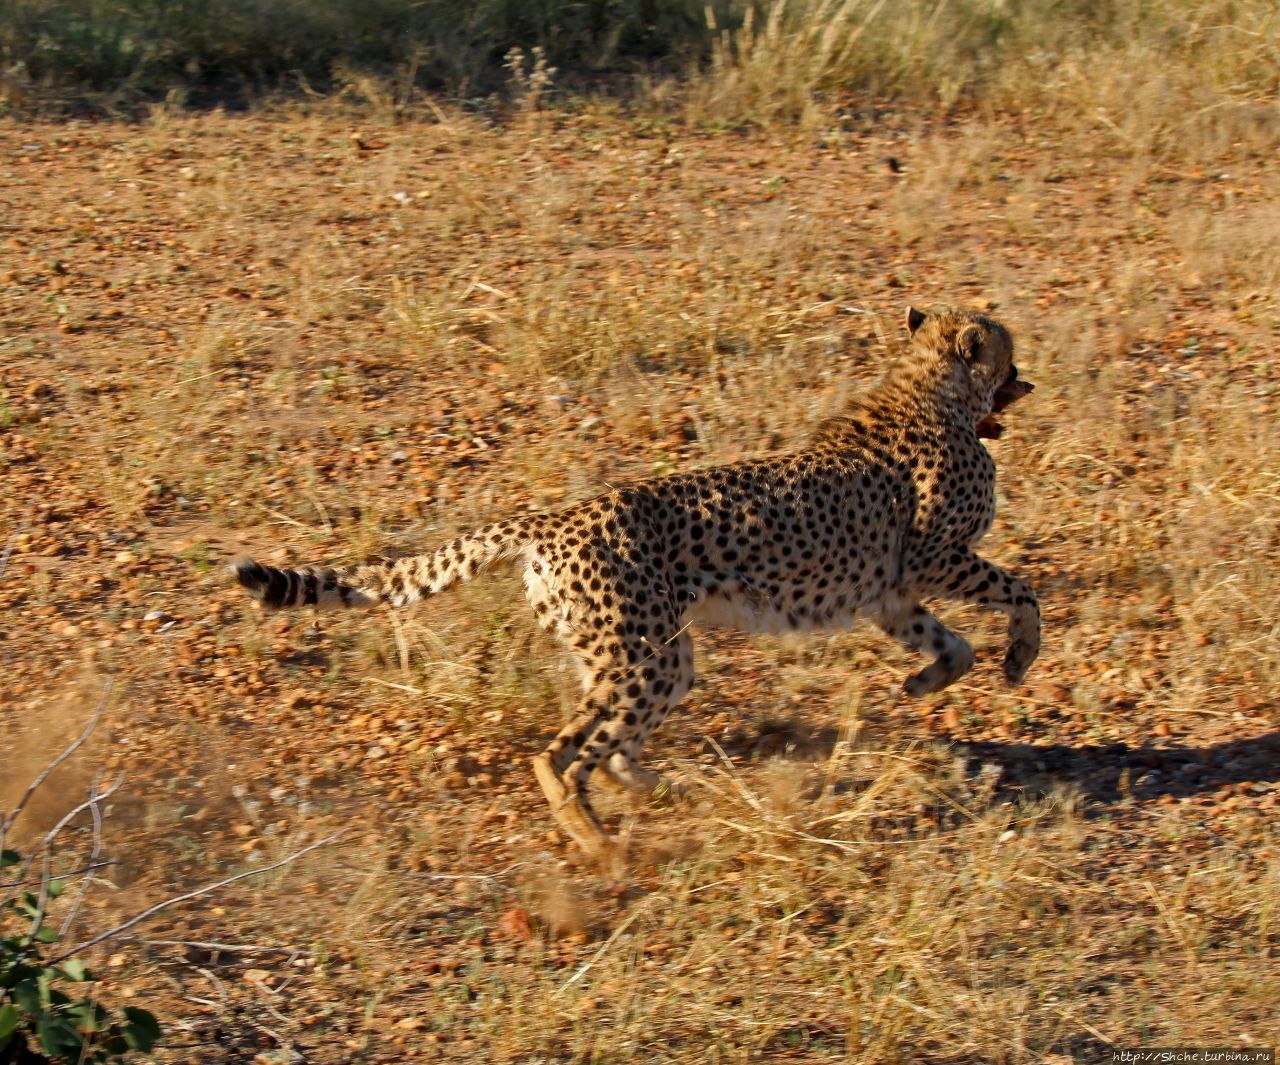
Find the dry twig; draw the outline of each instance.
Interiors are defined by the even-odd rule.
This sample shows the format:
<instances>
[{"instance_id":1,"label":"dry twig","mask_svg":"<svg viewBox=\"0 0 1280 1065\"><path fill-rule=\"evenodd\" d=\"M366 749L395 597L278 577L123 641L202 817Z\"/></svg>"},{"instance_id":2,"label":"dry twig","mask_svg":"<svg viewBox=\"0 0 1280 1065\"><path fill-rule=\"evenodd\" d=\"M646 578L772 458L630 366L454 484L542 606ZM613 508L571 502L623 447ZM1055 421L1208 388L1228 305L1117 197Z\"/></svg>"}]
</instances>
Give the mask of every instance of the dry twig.
<instances>
[{"instance_id":1,"label":"dry twig","mask_svg":"<svg viewBox=\"0 0 1280 1065\"><path fill-rule=\"evenodd\" d=\"M65 952L51 959L48 964L53 965L66 959L72 953L80 952L118 935L158 912L183 902L192 900L249 877L274 870L290 864L306 854L337 840L343 833L339 832L312 844L273 864L252 869L182 895L165 900L150 907L124 922L95 936L71 952Z\"/></svg>"},{"instance_id":2,"label":"dry twig","mask_svg":"<svg viewBox=\"0 0 1280 1065\"><path fill-rule=\"evenodd\" d=\"M2 848L7 831L17 819L35 792L54 770L75 752L90 736L99 722L107 706L114 682L114 678L108 678L102 697L90 721L81 734L38 775L28 787L12 811L0 825L0 848Z\"/></svg>"}]
</instances>

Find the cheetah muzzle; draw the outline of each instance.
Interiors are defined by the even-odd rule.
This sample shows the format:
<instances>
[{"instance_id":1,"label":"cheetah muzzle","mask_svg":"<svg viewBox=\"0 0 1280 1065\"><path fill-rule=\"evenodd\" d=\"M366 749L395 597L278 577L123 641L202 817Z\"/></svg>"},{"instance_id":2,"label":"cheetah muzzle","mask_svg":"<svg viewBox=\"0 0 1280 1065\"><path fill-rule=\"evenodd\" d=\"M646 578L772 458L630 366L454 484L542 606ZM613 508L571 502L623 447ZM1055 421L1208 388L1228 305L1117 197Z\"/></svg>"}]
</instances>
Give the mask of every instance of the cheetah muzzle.
<instances>
[{"instance_id":1,"label":"cheetah muzzle","mask_svg":"<svg viewBox=\"0 0 1280 1065\"><path fill-rule=\"evenodd\" d=\"M665 792L668 783L638 761L645 741L690 690L694 677L691 623L773 632L845 628L861 615L905 646L932 658L902 686L909 697L937 692L964 676L975 663L972 648L921 605L929 597L984 605L1008 615L1010 640L1003 666L1008 683L1019 684L1040 650L1040 617L1036 596L1027 584L974 552L995 518L995 465L981 438L997 438L1003 430L994 417L1033 389L1018 377L1009 331L991 317L969 312L926 312L908 309L909 346L876 386L816 428L808 444L789 454L642 481L561 510L500 520L426 555L349 568L279 569L244 560L235 567L236 578L266 608L364 606L385 602L398 607L427 598L501 561L521 563L526 596L539 622L566 643L580 667L583 693L576 715L532 764L558 823L590 854L604 857L611 843L589 801L588 785L597 769L607 783L644 795Z\"/></svg>"},{"instance_id":2,"label":"cheetah muzzle","mask_svg":"<svg viewBox=\"0 0 1280 1065\"><path fill-rule=\"evenodd\" d=\"M994 415L1000 413L1013 403L1034 390L1034 385L1018 379L1018 371L1016 366L1010 365L1009 375L994 393L992 413L979 422L976 430L979 438L997 439L1004 433L1004 427L995 419Z\"/></svg>"}]
</instances>

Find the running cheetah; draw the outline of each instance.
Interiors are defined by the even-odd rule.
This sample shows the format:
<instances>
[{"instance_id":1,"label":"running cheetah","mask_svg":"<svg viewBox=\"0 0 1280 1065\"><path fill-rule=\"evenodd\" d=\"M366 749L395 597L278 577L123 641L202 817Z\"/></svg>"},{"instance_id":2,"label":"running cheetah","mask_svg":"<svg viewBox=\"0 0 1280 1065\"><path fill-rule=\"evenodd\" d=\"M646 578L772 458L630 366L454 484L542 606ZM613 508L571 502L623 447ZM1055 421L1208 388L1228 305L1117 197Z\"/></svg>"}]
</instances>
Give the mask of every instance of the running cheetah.
<instances>
[{"instance_id":1,"label":"running cheetah","mask_svg":"<svg viewBox=\"0 0 1280 1065\"><path fill-rule=\"evenodd\" d=\"M1032 588L973 552L993 522L995 465L979 438L1000 435L994 415L1033 389L1016 372L1010 333L996 321L979 313L907 311L910 348L876 387L819 427L809 445L791 454L643 481L562 510L500 520L428 554L379 565L283 570L244 560L235 567L236 578L267 607L403 605L434 595L500 561L521 563L526 595L544 629L553 629L578 659L584 690L579 713L532 765L557 820L588 854L606 854L610 842L588 799L588 780L597 768L612 785L651 794L666 782L638 762L645 741L690 689L694 678L691 621L765 632L845 627L862 614L901 644L935 657L903 684L906 695L920 696L943 689L968 672L975 661L970 645L923 608L921 599L937 597L986 605L1010 615L1010 643L1003 665L1008 683L1019 684L1039 651L1041 618Z\"/></svg>"}]
</instances>

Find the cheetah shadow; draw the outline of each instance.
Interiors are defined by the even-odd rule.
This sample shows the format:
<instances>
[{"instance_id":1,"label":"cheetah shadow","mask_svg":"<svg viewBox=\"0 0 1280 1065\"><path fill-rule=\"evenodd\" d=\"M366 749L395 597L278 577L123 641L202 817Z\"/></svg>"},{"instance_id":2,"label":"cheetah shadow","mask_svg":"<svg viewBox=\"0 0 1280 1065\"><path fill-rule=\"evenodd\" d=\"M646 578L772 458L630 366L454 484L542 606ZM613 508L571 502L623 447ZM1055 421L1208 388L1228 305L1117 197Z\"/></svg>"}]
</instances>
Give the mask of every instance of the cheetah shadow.
<instances>
[{"instance_id":1,"label":"cheetah shadow","mask_svg":"<svg viewBox=\"0 0 1280 1065\"><path fill-rule=\"evenodd\" d=\"M1153 802L1167 796L1176 799L1214 792L1230 785L1251 784L1264 791L1280 779L1280 731L1203 746L1172 745L1157 747L1119 743L1103 745L1050 744L1045 746L989 741L954 744L956 752L966 757L969 767L976 772L984 765L995 765L1001 772L998 789L1032 798L1042 797L1066 785L1073 786L1087 803L1113 803L1124 796L1140 802Z\"/></svg>"},{"instance_id":2,"label":"cheetah shadow","mask_svg":"<svg viewBox=\"0 0 1280 1065\"><path fill-rule=\"evenodd\" d=\"M950 750L965 759L967 771L977 776L988 765L998 769L996 796L1036 800L1060 792L1064 785L1073 788L1087 804L1111 804L1124 797L1141 802L1153 802L1167 796L1176 799L1218 791L1227 786L1248 784L1263 792L1280 780L1280 731L1201 746L1174 744L1158 747L1117 743L1103 745L1043 744L994 741L952 741ZM802 722L771 721L752 731L742 730L725 739L722 746L729 753L752 761L779 755L809 761L823 761L832 754L839 735L835 728L812 728Z\"/></svg>"}]
</instances>

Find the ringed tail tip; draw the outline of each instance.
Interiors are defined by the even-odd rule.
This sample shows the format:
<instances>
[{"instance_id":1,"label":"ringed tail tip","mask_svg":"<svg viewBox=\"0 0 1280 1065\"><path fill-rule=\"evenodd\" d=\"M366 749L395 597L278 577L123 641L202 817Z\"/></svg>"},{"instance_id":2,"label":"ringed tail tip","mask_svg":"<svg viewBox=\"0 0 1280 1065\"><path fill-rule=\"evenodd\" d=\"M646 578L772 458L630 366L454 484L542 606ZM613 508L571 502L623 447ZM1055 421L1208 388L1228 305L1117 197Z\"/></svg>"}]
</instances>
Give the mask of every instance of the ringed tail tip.
<instances>
[{"instance_id":1,"label":"ringed tail tip","mask_svg":"<svg viewBox=\"0 0 1280 1065\"><path fill-rule=\"evenodd\" d=\"M254 560L246 558L237 561L231 565L231 569L238 584L245 589L255 598L266 603L270 588L272 571Z\"/></svg>"},{"instance_id":2,"label":"ringed tail tip","mask_svg":"<svg viewBox=\"0 0 1280 1065\"><path fill-rule=\"evenodd\" d=\"M321 609L343 607L367 607L381 598L375 589L352 585L344 572L328 568L306 567L299 569L283 569L244 559L233 564L232 568L236 581L269 611L298 606L315 606Z\"/></svg>"}]
</instances>

